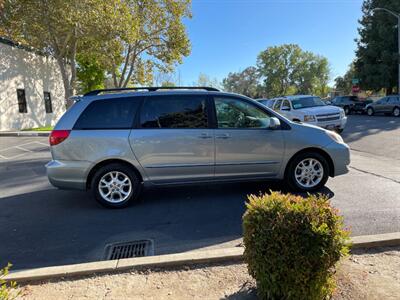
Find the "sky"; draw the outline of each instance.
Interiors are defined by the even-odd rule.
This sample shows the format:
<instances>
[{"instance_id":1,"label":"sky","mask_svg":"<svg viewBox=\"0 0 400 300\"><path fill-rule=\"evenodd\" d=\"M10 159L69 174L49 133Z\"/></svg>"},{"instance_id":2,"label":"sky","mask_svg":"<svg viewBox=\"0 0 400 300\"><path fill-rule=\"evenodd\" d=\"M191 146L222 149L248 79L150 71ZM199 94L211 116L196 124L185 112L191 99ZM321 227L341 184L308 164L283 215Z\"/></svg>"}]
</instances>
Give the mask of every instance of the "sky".
<instances>
[{"instance_id":1,"label":"sky","mask_svg":"<svg viewBox=\"0 0 400 300\"><path fill-rule=\"evenodd\" d=\"M344 74L355 55L358 21L361 16L362 0L192 0L192 19L184 20L192 47L191 53L177 69L175 76L179 78L181 85L192 84L197 81L200 72L220 81L230 72L236 72L256 64L257 55L268 47L288 43L298 44L301 48L324 56L329 60L331 69L331 83L335 77Z\"/></svg>"}]
</instances>

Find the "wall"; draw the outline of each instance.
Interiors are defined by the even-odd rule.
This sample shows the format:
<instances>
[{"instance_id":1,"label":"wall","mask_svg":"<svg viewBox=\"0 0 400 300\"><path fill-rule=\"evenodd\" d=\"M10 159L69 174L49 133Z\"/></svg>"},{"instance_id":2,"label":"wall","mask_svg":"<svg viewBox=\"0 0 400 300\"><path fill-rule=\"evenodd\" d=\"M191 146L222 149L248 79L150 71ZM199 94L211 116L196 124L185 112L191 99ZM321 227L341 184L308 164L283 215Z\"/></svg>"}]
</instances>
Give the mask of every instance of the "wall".
<instances>
[{"instance_id":1,"label":"wall","mask_svg":"<svg viewBox=\"0 0 400 300\"><path fill-rule=\"evenodd\" d=\"M43 56L27 50L0 42L0 131L15 130L54 125L65 111L64 89L60 72L55 58ZM19 113L17 94L17 89L25 89L28 113ZM52 101L53 113L46 114L43 93L45 91L50 92Z\"/></svg>"}]
</instances>

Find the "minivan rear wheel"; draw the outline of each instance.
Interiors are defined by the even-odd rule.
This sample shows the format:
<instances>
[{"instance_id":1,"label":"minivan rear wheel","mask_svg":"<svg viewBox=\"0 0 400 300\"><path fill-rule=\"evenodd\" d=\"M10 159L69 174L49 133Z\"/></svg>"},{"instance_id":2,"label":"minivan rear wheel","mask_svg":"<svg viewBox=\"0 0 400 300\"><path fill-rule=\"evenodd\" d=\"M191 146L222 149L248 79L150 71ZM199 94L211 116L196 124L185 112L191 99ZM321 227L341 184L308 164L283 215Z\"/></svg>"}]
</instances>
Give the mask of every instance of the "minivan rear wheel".
<instances>
[{"instance_id":1,"label":"minivan rear wheel","mask_svg":"<svg viewBox=\"0 0 400 300\"><path fill-rule=\"evenodd\" d=\"M94 197L101 205L110 208L122 208L127 206L133 202L138 198L141 188L141 184L137 175L128 166L117 163L111 163L113 164L106 165L97 170L93 177L91 186Z\"/></svg>"},{"instance_id":2,"label":"minivan rear wheel","mask_svg":"<svg viewBox=\"0 0 400 300\"><path fill-rule=\"evenodd\" d=\"M394 115L392 116L399 117L400 115L400 108L399 107L395 107L393 110L392 114Z\"/></svg>"},{"instance_id":3,"label":"minivan rear wheel","mask_svg":"<svg viewBox=\"0 0 400 300\"><path fill-rule=\"evenodd\" d=\"M328 179L329 173L329 165L326 159L321 154L313 152L308 152L299 154L289 163L285 179L287 183L292 190L304 192L309 192L317 190L324 186Z\"/></svg>"}]
</instances>

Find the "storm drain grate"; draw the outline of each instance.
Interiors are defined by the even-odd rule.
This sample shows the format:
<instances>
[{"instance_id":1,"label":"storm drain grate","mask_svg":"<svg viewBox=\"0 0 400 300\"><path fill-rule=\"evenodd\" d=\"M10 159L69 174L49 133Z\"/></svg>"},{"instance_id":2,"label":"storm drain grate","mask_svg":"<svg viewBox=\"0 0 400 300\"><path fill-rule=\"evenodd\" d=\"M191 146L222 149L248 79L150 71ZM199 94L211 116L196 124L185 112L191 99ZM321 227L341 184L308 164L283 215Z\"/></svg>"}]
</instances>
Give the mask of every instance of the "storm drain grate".
<instances>
[{"instance_id":1,"label":"storm drain grate","mask_svg":"<svg viewBox=\"0 0 400 300\"><path fill-rule=\"evenodd\" d=\"M124 259L125 258L141 257L154 255L153 241L149 240L140 240L138 241L124 242L111 244L106 246L105 251L105 259L108 260Z\"/></svg>"}]
</instances>

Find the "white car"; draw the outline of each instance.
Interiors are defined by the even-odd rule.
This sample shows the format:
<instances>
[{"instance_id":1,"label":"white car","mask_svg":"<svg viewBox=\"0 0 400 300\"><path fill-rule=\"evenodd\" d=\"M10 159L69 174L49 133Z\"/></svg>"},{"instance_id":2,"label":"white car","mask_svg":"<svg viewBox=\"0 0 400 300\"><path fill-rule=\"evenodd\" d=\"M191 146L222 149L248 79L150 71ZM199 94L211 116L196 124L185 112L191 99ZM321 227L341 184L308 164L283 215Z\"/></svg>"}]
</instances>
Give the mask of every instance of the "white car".
<instances>
[{"instance_id":1,"label":"white car","mask_svg":"<svg viewBox=\"0 0 400 300\"><path fill-rule=\"evenodd\" d=\"M271 99L269 99L266 103L264 98L257 101L267 104L271 108L291 121L302 122L318 126L327 129L335 130L340 133L344 130L347 120L344 110L342 108L325 104L319 97L310 95L297 95L293 96L287 96Z\"/></svg>"}]
</instances>

